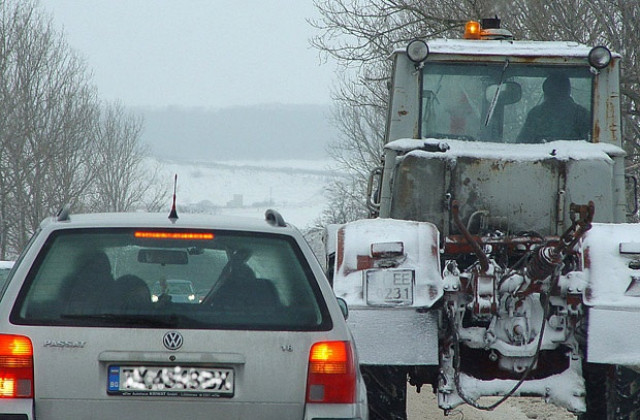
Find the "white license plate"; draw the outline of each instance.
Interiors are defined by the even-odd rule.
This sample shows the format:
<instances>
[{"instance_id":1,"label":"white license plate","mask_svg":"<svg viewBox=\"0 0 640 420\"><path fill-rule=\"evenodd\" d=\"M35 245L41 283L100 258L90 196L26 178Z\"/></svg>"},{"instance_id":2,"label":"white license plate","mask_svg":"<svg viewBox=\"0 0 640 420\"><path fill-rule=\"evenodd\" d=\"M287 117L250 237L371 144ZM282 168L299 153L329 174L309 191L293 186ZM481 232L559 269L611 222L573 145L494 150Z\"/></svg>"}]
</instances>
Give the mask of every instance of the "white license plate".
<instances>
[{"instance_id":1,"label":"white license plate","mask_svg":"<svg viewBox=\"0 0 640 420\"><path fill-rule=\"evenodd\" d=\"M234 369L226 368L166 366L162 367L156 366L123 366L111 365L109 369L108 393L114 395L139 396L175 396L232 397L234 393Z\"/></svg>"},{"instance_id":2,"label":"white license plate","mask_svg":"<svg viewBox=\"0 0 640 420\"><path fill-rule=\"evenodd\" d=\"M366 294L367 304L372 305L411 305L413 302L413 294L415 274L413 270L366 270Z\"/></svg>"}]
</instances>

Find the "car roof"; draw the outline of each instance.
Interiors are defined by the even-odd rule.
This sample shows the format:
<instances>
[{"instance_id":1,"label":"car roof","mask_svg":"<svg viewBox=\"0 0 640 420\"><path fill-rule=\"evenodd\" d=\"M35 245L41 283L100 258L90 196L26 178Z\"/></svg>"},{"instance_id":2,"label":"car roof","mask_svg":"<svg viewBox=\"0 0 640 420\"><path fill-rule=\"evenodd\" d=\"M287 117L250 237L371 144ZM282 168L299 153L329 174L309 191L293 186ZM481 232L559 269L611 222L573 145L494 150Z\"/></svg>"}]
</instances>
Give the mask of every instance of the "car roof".
<instances>
[{"instance_id":1,"label":"car roof","mask_svg":"<svg viewBox=\"0 0 640 420\"><path fill-rule=\"evenodd\" d=\"M72 214L63 220L54 217L46 219L41 223L41 228L54 230L59 229L68 229L98 227L114 228L125 227L161 228L172 229L218 229L285 234L293 235L298 230L290 224L282 226L268 222L265 218L257 218L230 216L193 214L183 214L173 221L169 219L167 213L152 213L137 212L133 213L106 213Z\"/></svg>"},{"instance_id":2,"label":"car roof","mask_svg":"<svg viewBox=\"0 0 640 420\"><path fill-rule=\"evenodd\" d=\"M4 269L7 270L12 268L15 262L15 261L6 260L2 260L1 262L0 260L0 269Z\"/></svg>"}]
</instances>

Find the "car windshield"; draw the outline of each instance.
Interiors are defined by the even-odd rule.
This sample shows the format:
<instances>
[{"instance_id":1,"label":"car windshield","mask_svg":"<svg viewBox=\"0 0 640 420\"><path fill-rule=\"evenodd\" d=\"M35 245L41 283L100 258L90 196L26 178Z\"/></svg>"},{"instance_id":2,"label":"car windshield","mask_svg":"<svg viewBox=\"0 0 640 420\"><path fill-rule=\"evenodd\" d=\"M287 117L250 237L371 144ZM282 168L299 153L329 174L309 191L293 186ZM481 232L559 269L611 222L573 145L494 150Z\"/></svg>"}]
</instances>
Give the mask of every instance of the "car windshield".
<instances>
[{"instance_id":1,"label":"car windshield","mask_svg":"<svg viewBox=\"0 0 640 420\"><path fill-rule=\"evenodd\" d=\"M50 236L27 279L12 315L12 321L21 324L44 325L140 326L153 327L287 330L321 330L330 328L331 322L319 289L301 251L293 239L285 235L223 231L168 231L124 229L84 229L58 231Z\"/></svg>"},{"instance_id":2,"label":"car windshield","mask_svg":"<svg viewBox=\"0 0 640 420\"><path fill-rule=\"evenodd\" d=\"M446 138L476 141L511 143L538 143L553 140L590 140L592 80L593 76L587 67L532 66L512 63L507 60L501 63L455 64L427 63L423 70L421 105L421 138Z\"/></svg>"}]
</instances>

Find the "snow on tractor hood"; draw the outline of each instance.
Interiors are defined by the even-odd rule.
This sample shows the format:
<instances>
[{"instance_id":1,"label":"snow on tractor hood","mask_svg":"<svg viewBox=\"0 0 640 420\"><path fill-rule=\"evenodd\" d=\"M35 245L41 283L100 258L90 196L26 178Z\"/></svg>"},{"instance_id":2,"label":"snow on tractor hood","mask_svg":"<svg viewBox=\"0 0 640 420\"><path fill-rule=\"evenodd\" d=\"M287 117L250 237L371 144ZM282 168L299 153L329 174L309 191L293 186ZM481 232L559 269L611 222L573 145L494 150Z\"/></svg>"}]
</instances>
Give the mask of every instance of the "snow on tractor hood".
<instances>
[{"instance_id":1,"label":"snow on tractor hood","mask_svg":"<svg viewBox=\"0 0 640 420\"><path fill-rule=\"evenodd\" d=\"M431 156L440 156L445 155L452 158L467 157L485 159L519 161L537 161L551 158L562 161L573 160L594 160L601 159L609 162L612 157L621 157L626 155L623 149L615 145L603 143L590 143L583 141L573 141L561 140L538 144L512 144L485 142L474 142L454 140L425 139L421 140L413 139L400 139L387 144L385 148L402 153L416 152L420 154L425 153ZM431 151L438 147L445 151Z\"/></svg>"}]
</instances>

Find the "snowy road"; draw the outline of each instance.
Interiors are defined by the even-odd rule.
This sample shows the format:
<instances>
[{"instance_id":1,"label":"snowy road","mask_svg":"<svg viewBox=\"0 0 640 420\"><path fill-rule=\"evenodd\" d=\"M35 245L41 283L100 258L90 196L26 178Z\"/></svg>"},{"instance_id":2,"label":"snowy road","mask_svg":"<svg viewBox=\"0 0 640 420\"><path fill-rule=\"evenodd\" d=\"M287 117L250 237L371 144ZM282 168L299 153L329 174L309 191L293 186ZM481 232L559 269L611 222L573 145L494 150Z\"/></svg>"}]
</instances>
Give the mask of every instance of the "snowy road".
<instances>
[{"instance_id":1,"label":"snowy road","mask_svg":"<svg viewBox=\"0 0 640 420\"><path fill-rule=\"evenodd\" d=\"M545 403L541 398L511 398L493 411L483 411L467 406L460 406L455 409L447 416L437 406L436 398L432 393L430 387L425 386L420 394L416 393L414 388L409 388L408 403L408 420L529 420L533 419L540 420L575 420L577 417L563 409ZM487 403L495 401L490 399L485 399Z\"/></svg>"}]
</instances>

